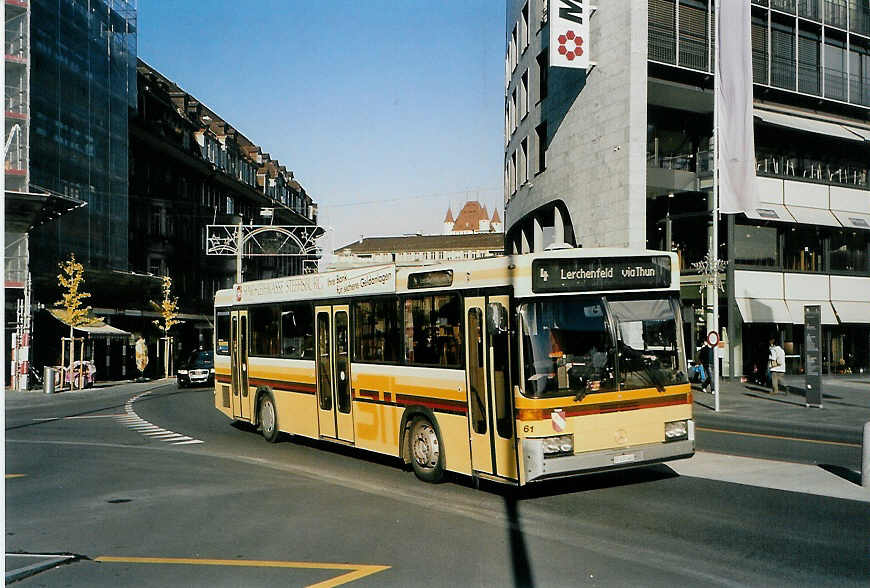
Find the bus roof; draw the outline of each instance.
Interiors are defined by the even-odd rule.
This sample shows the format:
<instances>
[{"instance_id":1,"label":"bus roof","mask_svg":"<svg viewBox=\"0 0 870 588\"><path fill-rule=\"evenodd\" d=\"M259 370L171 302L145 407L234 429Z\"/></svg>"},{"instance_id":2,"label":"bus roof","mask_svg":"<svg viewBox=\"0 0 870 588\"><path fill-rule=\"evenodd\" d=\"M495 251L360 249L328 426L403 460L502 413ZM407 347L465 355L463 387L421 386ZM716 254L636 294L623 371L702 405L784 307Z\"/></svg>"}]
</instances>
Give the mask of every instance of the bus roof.
<instances>
[{"instance_id":1,"label":"bus roof","mask_svg":"<svg viewBox=\"0 0 870 588\"><path fill-rule=\"evenodd\" d=\"M613 248L578 248L547 251L532 254L508 255L470 260L446 261L442 263L413 265L382 264L318 273L245 282L216 292L214 306L223 307L285 301L327 299L388 294L501 287L512 286L516 297L540 294L560 294L622 291L628 289L635 291L679 290L679 269L676 254L662 251ZM657 267L657 281L651 281L648 260L668 258ZM616 281L593 279L607 275L609 270L611 279L616 271ZM642 274L638 282L632 282L631 272ZM629 276L619 281L619 273ZM576 287L588 277L590 282ZM533 267L538 271L533 280Z\"/></svg>"}]
</instances>

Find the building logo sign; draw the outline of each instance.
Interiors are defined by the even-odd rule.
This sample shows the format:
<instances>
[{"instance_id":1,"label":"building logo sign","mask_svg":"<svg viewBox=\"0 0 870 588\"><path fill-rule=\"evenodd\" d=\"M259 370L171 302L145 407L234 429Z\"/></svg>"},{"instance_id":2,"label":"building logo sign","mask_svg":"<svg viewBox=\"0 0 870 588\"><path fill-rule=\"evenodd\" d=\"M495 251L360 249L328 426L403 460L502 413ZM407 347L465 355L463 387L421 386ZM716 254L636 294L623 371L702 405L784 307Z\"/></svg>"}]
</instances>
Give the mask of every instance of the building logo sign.
<instances>
[{"instance_id":1,"label":"building logo sign","mask_svg":"<svg viewBox=\"0 0 870 588\"><path fill-rule=\"evenodd\" d=\"M566 67L584 69L589 68L589 19L591 11L590 0L549 0L550 53L549 62L551 67Z\"/></svg>"}]
</instances>

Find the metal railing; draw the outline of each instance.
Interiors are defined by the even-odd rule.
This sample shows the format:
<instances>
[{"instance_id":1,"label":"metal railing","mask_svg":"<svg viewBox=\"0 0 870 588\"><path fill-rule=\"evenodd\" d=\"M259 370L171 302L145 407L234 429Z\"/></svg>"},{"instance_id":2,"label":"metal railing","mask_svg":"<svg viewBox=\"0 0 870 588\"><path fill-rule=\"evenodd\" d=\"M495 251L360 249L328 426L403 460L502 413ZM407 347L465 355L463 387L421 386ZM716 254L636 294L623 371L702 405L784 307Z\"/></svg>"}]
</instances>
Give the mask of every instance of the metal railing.
<instances>
[{"instance_id":1,"label":"metal railing","mask_svg":"<svg viewBox=\"0 0 870 588\"><path fill-rule=\"evenodd\" d=\"M27 101L26 94L20 86L5 86L4 101L4 108L6 112L15 113L25 115L27 114Z\"/></svg>"},{"instance_id":2,"label":"metal railing","mask_svg":"<svg viewBox=\"0 0 870 588\"><path fill-rule=\"evenodd\" d=\"M857 188L870 190L870 168L846 164L833 164L810 158L803 158L775 155L758 155L756 162L756 175L763 176L790 179L798 178L804 181Z\"/></svg>"}]
</instances>

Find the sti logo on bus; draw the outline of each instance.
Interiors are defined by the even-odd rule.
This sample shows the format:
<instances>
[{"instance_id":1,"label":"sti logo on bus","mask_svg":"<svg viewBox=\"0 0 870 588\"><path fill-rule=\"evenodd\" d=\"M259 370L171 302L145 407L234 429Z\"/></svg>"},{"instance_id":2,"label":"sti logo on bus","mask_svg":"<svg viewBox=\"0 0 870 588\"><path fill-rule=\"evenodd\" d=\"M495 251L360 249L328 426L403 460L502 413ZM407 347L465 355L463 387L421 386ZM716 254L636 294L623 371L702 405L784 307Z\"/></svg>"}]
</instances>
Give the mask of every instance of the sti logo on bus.
<instances>
[{"instance_id":1,"label":"sti logo on bus","mask_svg":"<svg viewBox=\"0 0 870 588\"><path fill-rule=\"evenodd\" d=\"M615 259L575 258L563 259L555 258L534 259L532 267L532 291L537 293L591 292L667 288L671 283L671 259L667 256L654 256L650 257L626 257Z\"/></svg>"},{"instance_id":2,"label":"sti logo on bus","mask_svg":"<svg viewBox=\"0 0 870 588\"><path fill-rule=\"evenodd\" d=\"M566 67L580 69L589 69L589 18L591 9L589 0L549 0L550 30L550 49L549 62L551 67Z\"/></svg>"}]
</instances>

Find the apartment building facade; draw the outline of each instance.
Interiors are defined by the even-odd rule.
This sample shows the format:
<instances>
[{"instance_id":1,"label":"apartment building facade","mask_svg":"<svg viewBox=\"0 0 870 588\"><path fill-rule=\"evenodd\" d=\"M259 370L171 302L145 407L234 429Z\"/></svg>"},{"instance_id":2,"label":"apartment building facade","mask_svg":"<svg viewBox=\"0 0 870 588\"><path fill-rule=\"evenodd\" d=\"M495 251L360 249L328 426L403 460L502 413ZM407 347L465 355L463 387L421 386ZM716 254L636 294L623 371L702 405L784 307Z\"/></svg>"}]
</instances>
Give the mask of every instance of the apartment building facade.
<instances>
[{"instance_id":1,"label":"apartment building facade","mask_svg":"<svg viewBox=\"0 0 870 588\"><path fill-rule=\"evenodd\" d=\"M690 334L697 341L710 308L693 263L701 261L710 247L712 222L711 205L715 17L713 0L654 0L609 2L589 11L589 69L549 67L549 11L574 3L566 0L507 0L505 71L505 201L506 251L532 251L563 242L575 245L645 247L678 251ZM758 209L720 217L718 251L729 264L719 310L725 341L724 374L751 377L763 374L767 339L773 335L785 343L790 373L802 372L803 305L822 305L825 371L832 374L870 370L870 3L866 0L754 0L751 7L756 183L761 202Z\"/></svg>"}]
</instances>

